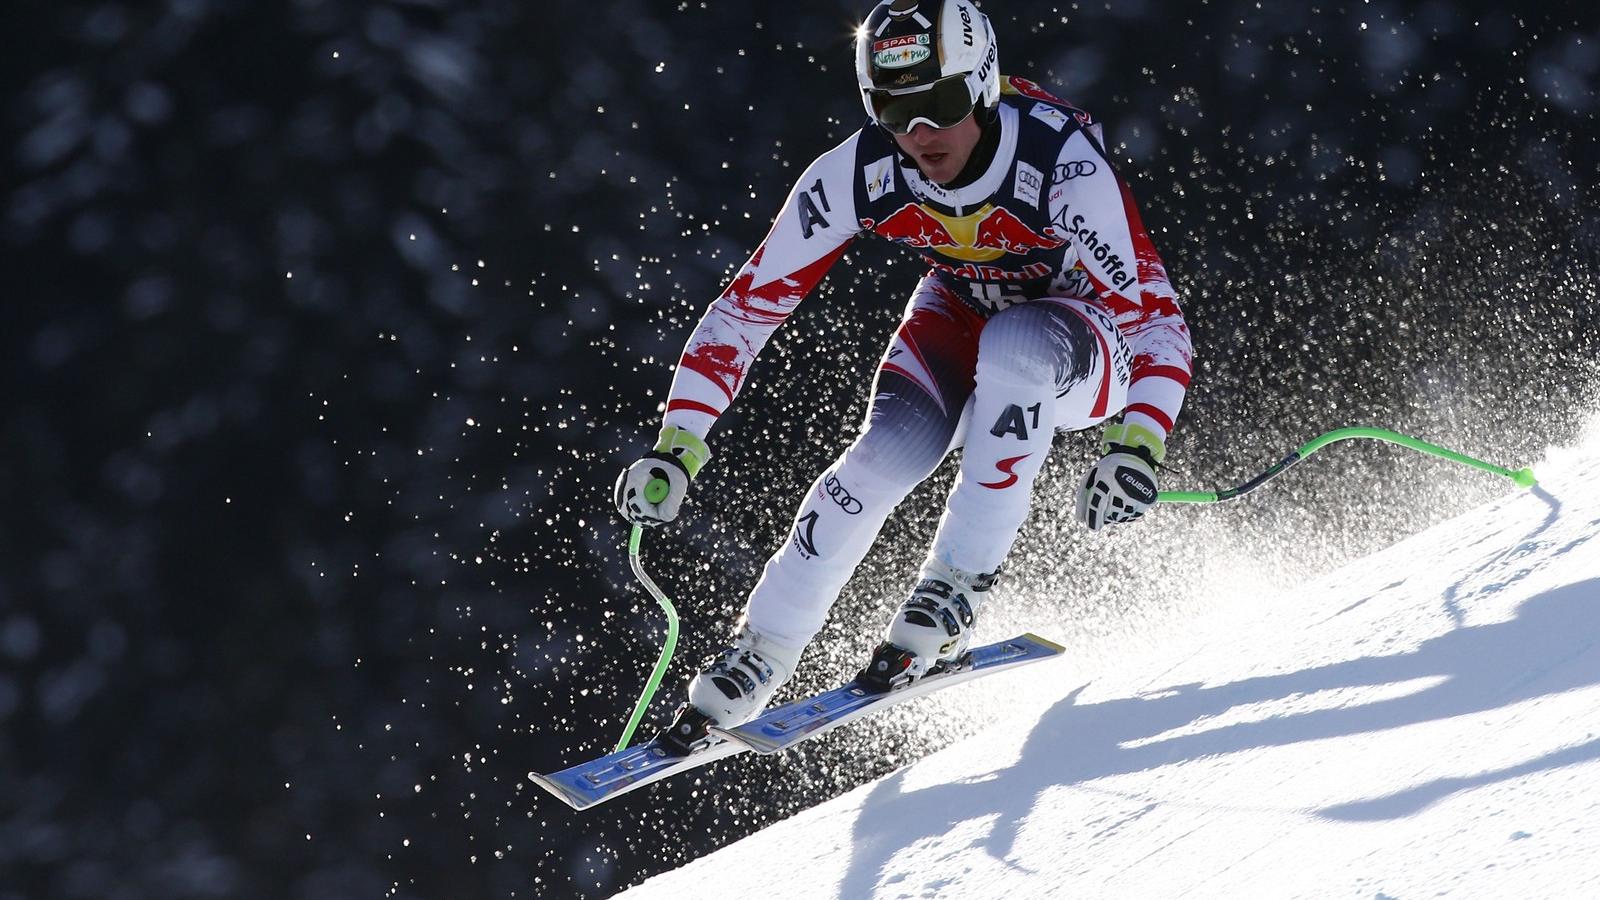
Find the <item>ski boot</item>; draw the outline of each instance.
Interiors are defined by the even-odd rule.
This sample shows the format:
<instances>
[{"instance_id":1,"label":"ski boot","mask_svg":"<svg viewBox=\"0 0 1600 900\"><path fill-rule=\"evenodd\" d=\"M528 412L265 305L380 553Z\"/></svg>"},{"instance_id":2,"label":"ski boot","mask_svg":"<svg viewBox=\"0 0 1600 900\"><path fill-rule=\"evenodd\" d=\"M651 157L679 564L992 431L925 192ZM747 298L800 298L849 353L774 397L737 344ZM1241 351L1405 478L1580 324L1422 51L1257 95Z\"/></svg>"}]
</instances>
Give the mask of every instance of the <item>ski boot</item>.
<instances>
[{"instance_id":1,"label":"ski boot","mask_svg":"<svg viewBox=\"0 0 1600 900\"><path fill-rule=\"evenodd\" d=\"M687 754L703 746L710 725L733 727L753 719L764 709L774 692L791 677L803 648L789 648L775 643L746 625L737 630L731 646L708 659L702 670L689 684L687 703L681 707L671 725L657 739L671 752Z\"/></svg>"},{"instance_id":2,"label":"ski boot","mask_svg":"<svg viewBox=\"0 0 1600 900\"><path fill-rule=\"evenodd\" d=\"M924 565L918 584L894 616L866 668L858 674L857 680L870 690L889 691L905 687L923 676L947 669L959 663L971 640L976 611L997 579L999 572L969 573L938 563L930 562Z\"/></svg>"}]
</instances>

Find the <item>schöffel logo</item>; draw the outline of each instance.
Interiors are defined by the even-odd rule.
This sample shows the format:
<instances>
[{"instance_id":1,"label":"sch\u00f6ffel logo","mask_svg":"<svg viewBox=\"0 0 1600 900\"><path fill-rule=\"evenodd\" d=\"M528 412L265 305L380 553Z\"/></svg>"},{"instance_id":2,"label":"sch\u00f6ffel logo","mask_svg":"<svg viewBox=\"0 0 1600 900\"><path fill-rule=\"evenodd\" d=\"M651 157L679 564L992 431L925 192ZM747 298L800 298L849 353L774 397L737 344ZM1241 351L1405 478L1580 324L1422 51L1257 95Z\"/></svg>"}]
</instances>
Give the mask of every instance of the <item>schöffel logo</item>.
<instances>
[{"instance_id":1,"label":"sch\u00f6ffel logo","mask_svg":"<svg viewBox=\"0 0 1600 900\"><path fill-rule=\"evenodd\" d=\"M1091 258L1100 264L1104 275L1118 290L1125 290L1137 281L1135 274L1112 248L1109 243L1100 236L1098 231L1085 224L1085 217L1081 214L1072 215L1070 221L1067 217L1072 205L1068 204L1062 206L1051 220L1054 225L1071 233L1079 239L1080 259L1086 260Z\"/></svg>"}]
</instances>

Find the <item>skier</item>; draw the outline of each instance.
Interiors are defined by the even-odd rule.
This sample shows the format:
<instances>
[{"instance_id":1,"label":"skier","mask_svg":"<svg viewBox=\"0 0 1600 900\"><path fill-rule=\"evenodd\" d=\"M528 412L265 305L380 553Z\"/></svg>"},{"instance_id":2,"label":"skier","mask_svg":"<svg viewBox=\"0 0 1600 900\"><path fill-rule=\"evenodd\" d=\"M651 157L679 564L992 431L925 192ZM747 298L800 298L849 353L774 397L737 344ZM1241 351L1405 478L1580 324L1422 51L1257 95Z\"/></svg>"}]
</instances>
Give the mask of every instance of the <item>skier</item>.
<instances>
[{"instance_id":1,"label":"skier","mask_svg":"<svg viewBox=\"0 0 1600 900\"><path fill-rule=\"evenodd\" d=\"M881 0L856 33L856 73L869 122L805 169L762 244L705 313L682 352L655 447L623 471L616 485L617 508L633 524L654 525L675 520L692 481L711 458L706 436L737 394L760 348L858 235L871 232L920 252L930 268L917 284L877 371L869 413L859 436L804 496L790 536L768 562L728 645L689 684L688 700L661 739L680 752L692 750L711 724L729 727L753 719L794 672L801 654L894 507L956 447L964 447L960 471L915 587L892 618L863 676L886 691L959 658L970 642L974 622L1028 511L1032 487L1056 432L1105 424L1100 456L1077 486L1075 517L1092 530L1138 519L1157 500L1156 471L1190 379L1192 345L1175 294L1126 185L1115 172L1092 116L1021 77L1001 77L990 20L966 0ZM647 500L645 486L663 478L670 488L660 501Z\"/></svg>"}]
</instances>

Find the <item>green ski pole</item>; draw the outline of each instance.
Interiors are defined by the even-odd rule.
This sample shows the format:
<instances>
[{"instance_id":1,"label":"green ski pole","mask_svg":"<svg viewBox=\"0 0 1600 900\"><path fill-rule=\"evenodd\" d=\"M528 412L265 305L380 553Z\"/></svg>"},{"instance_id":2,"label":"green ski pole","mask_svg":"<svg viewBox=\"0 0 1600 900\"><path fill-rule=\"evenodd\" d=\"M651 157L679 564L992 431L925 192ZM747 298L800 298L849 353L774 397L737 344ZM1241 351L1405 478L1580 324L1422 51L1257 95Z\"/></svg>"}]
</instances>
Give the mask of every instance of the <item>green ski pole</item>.
<instances>
[{"instance_id":1,"label":"green ski pole","mask_svg":"<svg viewBox=\"0 0 1600 900\"><path fill-rule=\"evenodd\" d=\"M1357 438L1373 439L1391 443L1508 478L1524 489L1537 485L1533 470L1527 467L1513 471L1410 436L1379 428L1351 427L1327 432L1294 451L1267 470L1238 486L1203 492L1185 491L1163 491L1158 493L1158 501L1172 503L1213 503L1238 497L1255 489L1326 446L1339 441Z\"/></svg>"},{"instance_id":2,"label":"green ski pole","mask_svg":"<svg viewBox=\"0 0 1600 900\"><path fill-rule=\"evenodd\" d=\"M628 547L630 567L635 575L666 613L668 621L667 637L656 664L614 750L619 751L627 746L661 682L675 649L679 627L678 618L673 604L643 569L640 557L640 546L643 530L642 526L634 525L629 536ZM645 489L645 497L652 503L660 503L669 491L668 481L658 478L650 480Z\"/></svg>"}]
</instances>

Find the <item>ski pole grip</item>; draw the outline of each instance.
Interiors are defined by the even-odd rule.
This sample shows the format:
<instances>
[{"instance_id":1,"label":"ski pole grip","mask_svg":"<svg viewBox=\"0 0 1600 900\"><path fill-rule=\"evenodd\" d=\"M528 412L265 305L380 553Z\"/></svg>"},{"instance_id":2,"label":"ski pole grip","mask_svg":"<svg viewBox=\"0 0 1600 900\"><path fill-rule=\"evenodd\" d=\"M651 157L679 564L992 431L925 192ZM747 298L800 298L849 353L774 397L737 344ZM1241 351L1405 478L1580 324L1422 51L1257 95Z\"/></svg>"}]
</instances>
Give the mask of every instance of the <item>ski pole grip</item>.
<instances>
[{"instance_id":1,"label":"ski pole grip","mask_svg":"<svg viewBox=\"0 0 1600 900\"><path fill-rule=\"evenodd\" d=\"M658 504L664 500L670 492L670 484L665 478L653 478L647 484L644 490L645 499L652 504Z\"/></svg>"}]
</instances>

